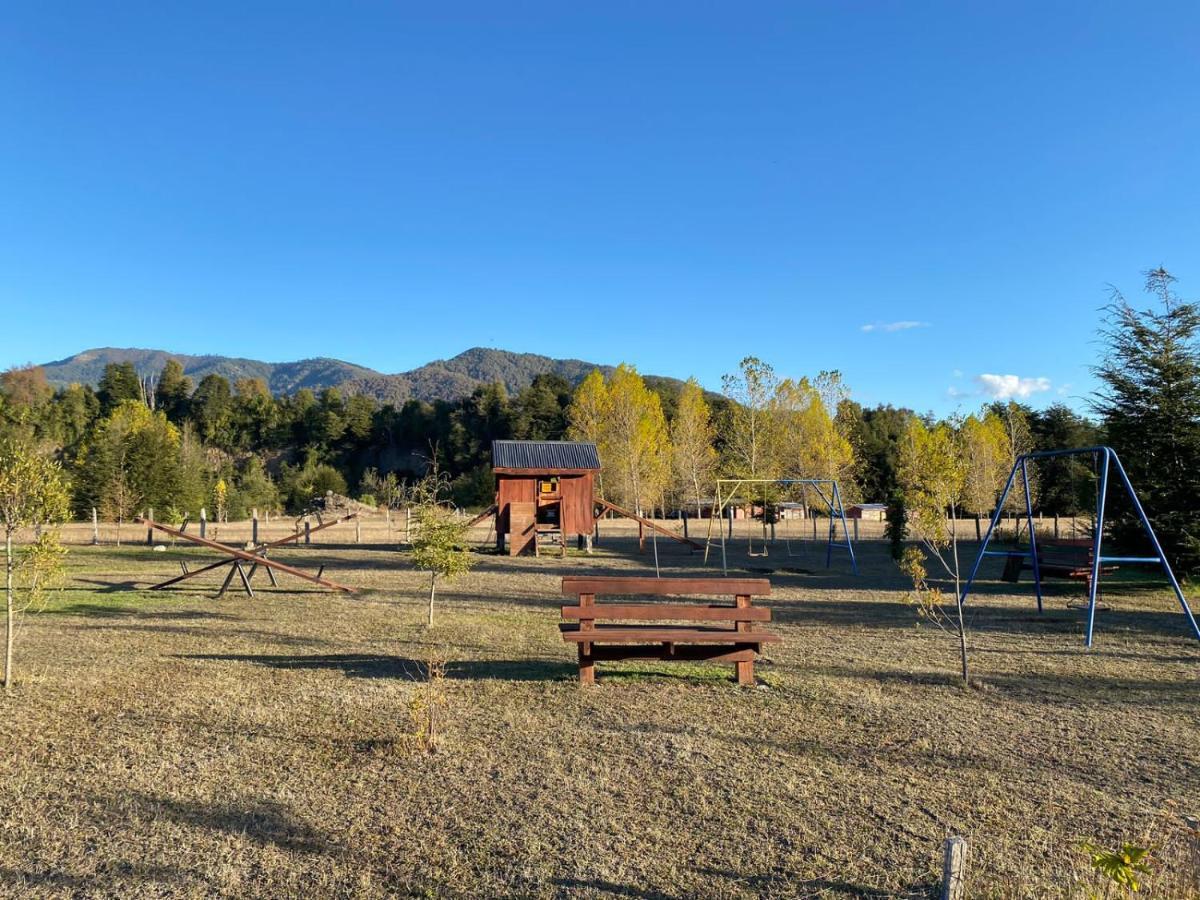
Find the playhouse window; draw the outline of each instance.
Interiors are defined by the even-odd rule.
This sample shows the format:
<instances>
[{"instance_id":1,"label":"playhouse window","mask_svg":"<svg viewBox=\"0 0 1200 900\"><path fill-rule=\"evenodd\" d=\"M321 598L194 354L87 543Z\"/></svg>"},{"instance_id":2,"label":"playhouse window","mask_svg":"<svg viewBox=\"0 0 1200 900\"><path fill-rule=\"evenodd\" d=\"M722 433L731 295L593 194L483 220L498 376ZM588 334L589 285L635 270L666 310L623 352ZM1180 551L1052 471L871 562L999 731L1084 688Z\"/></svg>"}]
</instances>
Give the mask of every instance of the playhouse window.
<instances>
[{"instance_id":1,"label":"playhouse window","mask_svg":"<svg viewBox=\"0 0 1200 900\"><path fill-rule=\"evenodd\" d=\"M539 479L538 486L539 495L557 494L559 490L559 478L547 478L545 479Z\"/></svg>"}]
</instances>

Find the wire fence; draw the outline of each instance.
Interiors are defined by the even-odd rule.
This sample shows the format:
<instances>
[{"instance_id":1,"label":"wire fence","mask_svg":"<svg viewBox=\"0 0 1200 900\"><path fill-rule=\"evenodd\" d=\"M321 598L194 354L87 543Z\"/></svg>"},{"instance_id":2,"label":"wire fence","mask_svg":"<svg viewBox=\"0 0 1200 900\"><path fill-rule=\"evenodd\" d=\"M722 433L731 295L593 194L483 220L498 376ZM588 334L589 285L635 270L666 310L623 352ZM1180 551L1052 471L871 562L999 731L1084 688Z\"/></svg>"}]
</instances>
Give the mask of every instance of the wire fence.
<instances>
[{"instance_id":1,"label":"wire fence","mask_svg":"<svg viewBox=\"0 0 1200 900\"><path fill-rule=\"evenodd\" d=\"M210 540L239 545L270 542L299 533L298 545L395 545L408 543L413 533L412 514L403 508L346 521L314 533L305 542L303 517L264 515L257 520L204 522L204 536ZM715 521L704 517L670 517L649 519L664 528L700 541L720 538L720 528L725 528L727 540L785 540L827 540L829 518L783 519L773 524L754 518ZM97 520L68 522L60 531L63 542L70 545L169 544L178 542L162 533L149 534L147 526L130 521L121 524ZM1085 538L1091 536L1091 518L1046 516L1034 518L1038 537ZM885 521L846 518L852 541L882 541L887 539ZM948 530L953 528L958 539L968 541L980 539L987 530L989 519L961 518L947 521ZM1004 516L998 526L997 540L1028 539L1028 527L1024 517ZM638 524L630 519L603 517L597 523L603 535L637 536ZM495 539L493 520L490 516L472 527L469 538L475 543L484 543ZM186 533L200 535L200 522L191 521ZM311 530L320 524L314 515L307 518ZM32 534L18 533L18 543L30 540Z\"/></svg>"}]
</instances>

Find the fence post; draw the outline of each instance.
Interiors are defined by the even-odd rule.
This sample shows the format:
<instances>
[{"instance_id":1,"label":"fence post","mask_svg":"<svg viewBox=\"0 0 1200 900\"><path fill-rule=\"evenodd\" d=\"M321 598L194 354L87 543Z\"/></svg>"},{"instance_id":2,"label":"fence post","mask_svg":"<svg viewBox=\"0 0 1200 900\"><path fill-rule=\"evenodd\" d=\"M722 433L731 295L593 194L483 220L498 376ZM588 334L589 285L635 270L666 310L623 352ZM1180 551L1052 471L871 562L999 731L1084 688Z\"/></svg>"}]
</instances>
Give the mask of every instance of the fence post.
<instances>
[{"instance_id":1,"label":"fence post","mask_svg":"<svg viewBox=\"0 0 1200 900\"><path fill-rule=\"evenodd\" d=\"M147 525L146 542L147 546L153 546L153 528ZM145 518L149 521L154 521L154 513L153 508L149 508L146 513Z\"/></svg>"},{"instance_id":2,"label":"fence post","mask_svg":"<svg viewBox=\"0 0 1200 900\"><path fill-rule=\"evenodd\" d=\"M1055 512L1053 519L1053 530L1054 538L1058 539L1060 535L1060 526L1059 515Z\"/></svg>"},{"instance_id":3,"label":"fence post","mask_svg":"<svg viewBox=\"0 0 1200 900\"><path fill-rule=\"evenodd\" d=\"M311 545L311 521L305 516L304 523L304 542L306 546Z\"/></svg>"},{"instance_id":4,"label":"fence post","mask_svg":"<svg viewBox=\"0 0 1200 900\"><path fill-rule=\"evenodd\" d=\"M207 517L206 510L203 506L200 511L200 536L203 540L206 536Z\"/></svg>"},{"instance_id":5,"label":"fence post","mask_svg":"<svg viewBox=\"0 0 1200 900\"><path fill-rule=\"evenodd\" d=\"M92 516L93 536L92 545L99 545L98 516L97 510L94 506L92 509Z\"/></svg>"},{"instance_id":6,"label":"fence post","mask_svg":"<svg viewBox=\"0 0 1200 900\"><path fill-rule=\"evenodd\" d=\"M941 900L966 900L965 885L966 841L961 837L948 837L945 842L944 851Z\"/></svg>"},{"instance_id":7,"label":"fence post","mask_svg":"<svg viewBox=\"0 0 1200 900\"><path fill-rule=\"evenodd\" d=\"M859 539L859 519L854 517L851 521L853 522L853 538L856 543Z\"/></svg>"},{"instance_id":8,"label":"fence post","mask_svg":"<svg viewBox=\"0 0 1200 900\"><path fill-rule=\"evenodd\" d=\"M356 544L361 542L361 522L357 517L355 520L355 540Z\"/></svg>"},{"instance_id":9,"label":"fence post","mask_svg":"<svg viewBox=\"0 0 1200 900\"><path fill-rule=\"evenodd\" d=\"M256 545L259 543L259 517L257 508L252 509L252 543Z\"/></svg>"},{"instance_id":10,"label":"fence post","mask_svg":"<svg viewBox=\"0 0 1200 900\"><path fill-rule=\"evenodd\" d=\"M411 544L410 536L411 532L411 507L405 507L405 544Z\"/></svg>"}]
</instances>

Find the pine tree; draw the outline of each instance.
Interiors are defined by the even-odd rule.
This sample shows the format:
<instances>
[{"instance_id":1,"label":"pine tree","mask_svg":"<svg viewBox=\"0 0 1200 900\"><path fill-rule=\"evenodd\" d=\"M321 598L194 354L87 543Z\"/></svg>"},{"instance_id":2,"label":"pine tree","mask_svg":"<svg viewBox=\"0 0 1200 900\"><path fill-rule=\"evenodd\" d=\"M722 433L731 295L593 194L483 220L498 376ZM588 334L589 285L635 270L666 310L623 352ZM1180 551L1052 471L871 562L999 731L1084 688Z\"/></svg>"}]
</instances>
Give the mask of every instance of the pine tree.
<instances>
[{"instance_id":1,"label":"pine tree","mask_svg":"<svg viewBox=\"0 0 1200 900\"><path fill-rule=\"evenodd\" d=\"M144 401L143 390L141 380L132 362L108 363L99 381L97 390L102 414L106 415L114 410L121 403L127 401Z\"/></svg>"},{"instance_id":2,"label":"pine tree","mask_svg":"<svg viewBox=\"0 0 1200 900\"><path fill-rule=\"evenodd\" d=\"M172 422L179 423L187 413L187 404L193 388L191 379L185 375L182 365L176 359L168 359L160 375L155 391L156 408L162 411Z\"/></svg>"},{"instance_id":3,"label":"pine tree","mask_svg":"<svg viewBox=\"0 0 1200 900\"><path fill-rule=\"evenodd\" d=\"M1182 300L1173 290L1174 277L1161 267L1146 273L1145 291L1157 299L1157 308L1138 311L1115 289L1101 336L1107 345L1105 358L1094 370L1105 386L1094 395L1093 405L1102 418L1109 444L1117 451L1170 559L1182 570L1192 573L1200 572L1200 406L1200 348L1196 342L1200 324L1200 305ZM1130 541L1139 529L1136 519L1118 506L1111 520L1116 538Z\"/></svg>"}]
</instances>

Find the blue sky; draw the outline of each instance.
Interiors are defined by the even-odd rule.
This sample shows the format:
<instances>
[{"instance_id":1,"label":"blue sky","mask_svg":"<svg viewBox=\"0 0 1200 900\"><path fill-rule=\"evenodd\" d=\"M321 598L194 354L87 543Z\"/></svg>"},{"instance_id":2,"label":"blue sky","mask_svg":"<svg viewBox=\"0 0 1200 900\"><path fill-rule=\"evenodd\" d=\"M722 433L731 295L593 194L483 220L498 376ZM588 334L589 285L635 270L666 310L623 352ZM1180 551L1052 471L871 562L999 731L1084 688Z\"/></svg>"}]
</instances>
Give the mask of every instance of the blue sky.
<instances>
[{"instance_id":1,"label":"blue sky","mask_svg":"<svg viewBox=\"0 0 1200 900\"><path fill-rule=\"evenodd\" d=\"M751 352L790 376L840 368L859 400L948 411L1014 392L1039 405L1063 398L1078 406L1090 388L1099 312L1112 282L1140 299L1141 271L1164 263L1186 297L1200 295L1200 5L1177 3L603 3L15 3L0 21L0 303L0 366L56 359L91 346L137 346L287 360L324 354L395 372L478 345L636 365L644 372L697 377L710 388Z\"/></svg>"}]
</instances>

